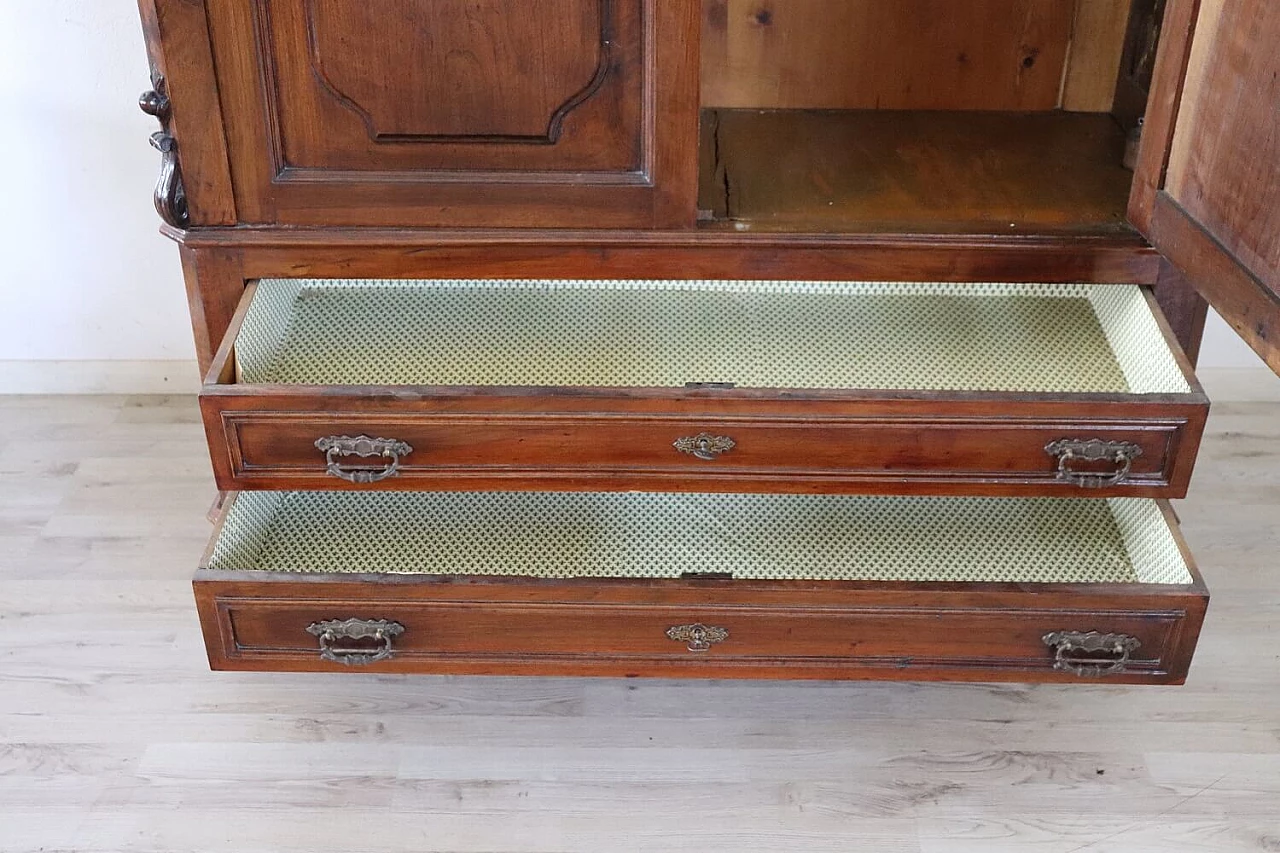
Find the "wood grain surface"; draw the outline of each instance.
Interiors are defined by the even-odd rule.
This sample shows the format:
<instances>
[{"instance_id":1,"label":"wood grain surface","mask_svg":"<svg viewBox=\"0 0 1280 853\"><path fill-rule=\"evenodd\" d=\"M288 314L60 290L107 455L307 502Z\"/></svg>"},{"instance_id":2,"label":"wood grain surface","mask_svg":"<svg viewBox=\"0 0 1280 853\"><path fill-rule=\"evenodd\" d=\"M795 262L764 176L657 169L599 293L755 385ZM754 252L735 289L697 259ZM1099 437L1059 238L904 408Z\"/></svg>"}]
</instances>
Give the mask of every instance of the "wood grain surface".
<instances>
[{"instance_id":1,"label":"wood grain surface","mask_svg":"<svg viewBox=\"0 0 1280 853\"><path fill-rule=\"evenodd\" d=\"M1261 0L1207 0L1202 3L1168 167L1164 190L1244 268L1265 286L1274 300L1280 300L1280 168L1280 52L1275 49L1280 35L1280 8Z\"/></svg>"},{"instance_id":2,"label":"wood grain surface","mask_svg":"<svg viewBox=\"0 0 1280 853\"><path fill-rule=\"evenodd\" d=\"M1059 0L900 0L891 4L876 0L712 0L704 3L702 32L703 104L707 107L866 109L1048 110L1057 107L1073 26L1073 4Z\"/></svg>"},{"instance_id":3,"label":"wood grain surface","mask_svg":"<svg viewBox=\"0 0 1280 853\"><path fill-rule=\"evenodd\" d=\"M688 227L694 220L697 94L697 6L689 0L540 0L527 15L502 15L508 5L494 0L394 0L374 6L350 1L311 3L233 1L207 5L208 27L222 108L236 119L226 124L228 150L240 222L334 225Z\"/></svg>"},{"instance_id":4,"label":"wood grain surface","mask_svg":"<svg viewBox=\"0 0 1280 853\"><path fill-rule=\"evenodd\" d=\"M1217 404L1190 499L1177 505L1183 527L1215 597L1185 688L715 682L240 674L208 673L188 580L210 531L202 516L214 492L195 401L188 398L0 399L0 848L6 851L216 851L264 853L345 849L368 851L878 851L1155 853L1265 851L1280 845L1280 661L1273 648L1280 598L1275 556L1280 540L1280 385L1247 384L1271 401Z\"/></svg>"},{"instance_id":5,"label":"wood grain surface","mask_svg":"<svg viewBox=\"0 0 1280 853\"><path fill-rule=\"evenodd\" d=\"M1063 79L1062 108L1071 111L1110 112L1116 95L1117 84L1133 0L1077 0L1070 50Z\"/></svg>"},{"instance_id":6,"label":"wood grain surface","mask_svg":"<svg viewBox=\"0 0 1280 853\"><path fill-rule=\"evenodd\" d=\"M1272 368L1280 373L1280 196L1280 57L1274 46L1280 34L1280 6L1258 0L1206 0L1201 4L1168 159L1168 169L1162 192L1155 197L1149 236L1155 246L1183 271L1205 297Z\"/></svg>"},{"instance_id":7,"label":"wood grain surface","mask_svg":"<svg viewBox=\"0 0 1280 853\"><path fill-rule=\"evenodd\" d=\"M1133 175L1122 166L1125 131L1107 114L896 111L719 110L703 114L703 158L698 208L712 211L714 217L759 229L807 232L1028 234L1049 232L1079 235L1133 233L1125 217Z\"/></svg>"}]
</instances>

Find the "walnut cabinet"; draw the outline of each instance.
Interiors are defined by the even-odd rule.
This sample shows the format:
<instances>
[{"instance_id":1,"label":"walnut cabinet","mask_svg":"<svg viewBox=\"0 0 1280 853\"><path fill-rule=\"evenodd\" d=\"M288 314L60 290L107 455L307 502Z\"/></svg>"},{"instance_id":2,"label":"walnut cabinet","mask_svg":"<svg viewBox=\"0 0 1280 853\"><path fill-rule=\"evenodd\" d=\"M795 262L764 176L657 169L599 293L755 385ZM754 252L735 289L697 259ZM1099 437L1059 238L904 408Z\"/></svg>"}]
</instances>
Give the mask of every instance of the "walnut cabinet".
<instances>
[{"instance_id":1,"label":"walnut cabinet","mask_svg":"<svg viewBox=\"0 0 1280 853\"><path fill-rule=\"evenodd\" d=\"M1187 494L1209 405L1193 369L1210 303L1275 370L1280 366L1280 8L1263 0L500 0L139 0L153 76L140 106L158 120L156 208L180 252L204 386L200 401L220 500L213 537L195 578L196 603L214 669L1175 683L1185 680L1209 598L1168 501Z\"/></svg>"}]
</instances>

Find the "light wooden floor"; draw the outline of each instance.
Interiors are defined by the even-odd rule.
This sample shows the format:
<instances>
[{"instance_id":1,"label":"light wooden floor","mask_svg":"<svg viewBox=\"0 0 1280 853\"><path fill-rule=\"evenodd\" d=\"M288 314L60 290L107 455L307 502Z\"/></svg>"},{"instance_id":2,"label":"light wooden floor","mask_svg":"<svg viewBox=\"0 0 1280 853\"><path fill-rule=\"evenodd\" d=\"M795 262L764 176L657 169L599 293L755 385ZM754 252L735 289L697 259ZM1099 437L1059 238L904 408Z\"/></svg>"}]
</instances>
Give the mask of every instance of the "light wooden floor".
<instances>
[{"instance_id":1,"label":"light wooden floor","mask_svg":"<svg viewBox=\"0 0 1280 853\"><path fill-rule=\"evenodd\" d=\"M282 853L344 851L941 851L1067 853L1280 850L1280 403L1218 404L1192 492L1178 508L1215 599L1186 688L1061 687L548 680L210 674L206 668L187 581L210 531L204 516L213 491L194 401L188 398L0 398L0 850Z\"/></svg>"}]
</instances>

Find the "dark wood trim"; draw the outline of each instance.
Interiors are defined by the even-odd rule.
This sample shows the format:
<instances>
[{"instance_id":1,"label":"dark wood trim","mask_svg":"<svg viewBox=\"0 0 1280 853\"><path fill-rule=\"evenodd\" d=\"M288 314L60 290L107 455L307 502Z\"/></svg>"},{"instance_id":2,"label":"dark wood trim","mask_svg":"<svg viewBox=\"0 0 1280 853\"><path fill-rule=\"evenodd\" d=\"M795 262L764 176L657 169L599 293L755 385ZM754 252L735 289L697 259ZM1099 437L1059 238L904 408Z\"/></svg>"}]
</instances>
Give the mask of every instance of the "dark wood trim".
<instances>
[{"instance_id":1,"label":"dark wood trim","mask_svg":"<svg viewBox=\"0 0 1280 853\"><path fill-rule=\"evenodd\" d=\"M1226 318L1233 328L1264 360L1273 371L1280 373L1280 297L1234 260L1230 253L1192 218L1167 194L1162 192L1157 195L1151 226L1151 237L1168 256L1178 258L1180 271L1195 284L1200 294Z\"/></svg>"},{"instance_id":2,"label":"dark wood trim","mask_svg":"<svg viewBox=\"0 0 1280 853\"><path fill-rule=\"evenodd\" d=\"M1158 505L1171 531L1180 553L1193 579L1193 584L1198 594L1189 604L1186 617L1183 621L1172 645L1175 650L1170 658L1178 663L1171 667L1171 675L1184 684L1200 636L1210 600L1210 593L1204 581L1198 565L1181 530L1180 521L1170 501L1159 501Z\"/></svg>"},{"instance_id":3,"label":"dark wood trim","mask_svg":"<svg viewBox=\"0 0 1280 853\"><path fill-rule=\"evenodd\" d=\"M206 249L193 250L183 245L181 255L199 367L202 377L206 375L214 360L214 355L223 342L224 336L241 303L247 281L242 271L240 253Z\"/></svg>"},{"instance_id":4,"label":"dark wood trim","mask_svg":"<svg viewBox=\"0 0 1280 853\"><path fill-rule=\"evenodd\" d=\"M641 248L738 247L853 249L895 248L921 250L937 246L950 250L1021 251L1046 251L1076 248L1089 252L1126 251L1154 254L1154 250L1136 232L1109 235L1031 234L884 233L880 234L761 231L739 231L712 225L689 229L645 230L520 229L293 227L192 228L185 231L168 230L169 236L194 248L284 248L393 247L422 248L434 246L491 245L566 247L577 245L597 247L634 246Z\"/></svg>"},{"instance_id":5,"label":"dark wood trim","mask_svg":"<svg viewBox=\"0 0 1280 853\"><path fill-rule=\"evenodd\" d=\"M1187 279L1167 260L1161 263L1159 278L1153 292L1162 313L1171 327L1182 350L1193 368L1198 362L1209 307L1207 302Z\"/></svg>"},{"instance_id":6,"label":"dark wood trim","mask_svg":"<svg viewBox=\"0 0 1280 853\"><path fill-rule=\"evenodd\" d=\"M958 237L743 234L719 231L530 232L322 229L240 229L169 230L169 235L190 247L241 253L246 277L463 278L613 278L862 280L1156 283L1160 257L1137 235L1122 239L1074 239L1062 237L982 238Z\"/></svg>"},{"instance_id":7,"label":"dark wood trim","mask_svg":"<svg viewBox=\"0 0 1280 853\"><path fill-rule=\"evenodd\" d=\"M257 281L251 281L243 284L243 291L238 301L237 307L228 321L219 346L210 365L205 368L204 385L235 385L235 371L236 367L234 351L236 341L257 289Z\"/></svg>"},{"instance_id":8,"label":"dark wood trim","mask_svg":"<svg viewBox=\"0 0 1280 853\"><path fill-rule=\"evenodd\" d=\"M153 72L163 74L167 84L171 110L170 126L176 143L191 224L203 226L229 225L237 222L237 211L234 199L219 90L215 74L204 3L199 0L138 0L145 38Z\"/></svg>"},{"instance_id":9,"label":"dark wood trim","mask_svg":"<svg viewBox=\"0 0 1280 853\"><path fill-rule=\"evenodd\" d=\"M199 370L202 377L206 374L213 359L215 344L210 338L210 326L205 315L205 306L201 297L201 286L196 263L196 251L180 244L179 252Z\"/></svg>"},{"instance_id":10,"label":"dark wood trim","mask_svg":"<svg viewBox=\"0 0 1280 853\"><path fill-rule=\"evenodd\" d=\"M213 525L218 525L223 517L223 510L230 497L230 493L223 491L218 491L215 496L206 512L206 518L209 523ZM208 560L208 553L201 560Z\"/></svg>"},{"instance_id":11,"label":"dark wood trim","mask_svg":"<svg viewBox=\"0 0 1280 853\"><path fill-rule=\"evenodd\" d=\"M1163 187L1195 33L1201 0L1169 0L1164 22L1143 129L1143 137L1138 166L1135 173L1128 212L1129 221L1142 233L1151 238L1152 220L1157 194Z\"/></svg>"},{"instance_id":12,"label":"dark wood trim","mask_svg":"<svg viewBox=\"0 0 1280 853\"><path fill-rule=\"evenodd\" d=\"M728 415L786 416L799 403L809 415L836 414L853 399L873 407L877 413L889 412L898 405L948 400L958 415L980 414L1001 403L1017 402L1039 406L1048 414L1069 415L1084 408L1095 414L1108 405L1125 406L1156 417L1168 407L1206 402L1201 388L1194 384L1188 393L1134 395L1122 393L1067 393L1029 392L1022 393L951 391L733 388L629 388L561 386L416 386L263 384L259 385L210 384L202 391L207 398L242 398L248 408L269 410L301 394L321 400L326 407L344 405L353 399L376 398L391 402L401 398L406 401L480 399L494 411L528 411L541 401L554 400L557 411L585 413L651 411L657 400L668 406L687 405ZM230 365L217 358L208 375L231 376Z\"/></svg>"}]
</instances>

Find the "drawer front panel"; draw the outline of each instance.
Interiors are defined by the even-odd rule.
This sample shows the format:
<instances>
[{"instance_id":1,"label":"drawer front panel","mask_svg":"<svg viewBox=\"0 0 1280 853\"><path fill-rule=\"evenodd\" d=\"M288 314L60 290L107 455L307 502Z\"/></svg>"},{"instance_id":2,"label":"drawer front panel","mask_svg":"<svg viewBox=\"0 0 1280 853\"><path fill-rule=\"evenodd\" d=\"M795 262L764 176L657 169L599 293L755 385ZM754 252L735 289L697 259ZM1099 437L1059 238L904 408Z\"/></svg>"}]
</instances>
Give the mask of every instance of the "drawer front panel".
<instances>
[{"instance_id":1,"label":"drawer front panel","mask_svg":"<svg viewBox=\"0 0 1280 853\"><path fill-rule=\"evenodd\" d=\"M1096 440L1139 449L1125 478L1108 493L1159 497L1182 492L1199 433L1199 424L1185 417L1120 420L1016 417L865 417L804 419L665 416L649 417L499 414L402 416L214 411L208 427L221 489L290 488L466 489L470 488L633 489L724 491L899 491L945 489L982 494L1084 494L1082 483L1058 472L1060 459L1045 448L1060 440ZM330 472L316 441L332 436L362 435L404 442L413 450L398 460L395 475L370 483L351 483ZM386 467L387 459L334 459L342 464L371 471ZM1082 464L1080 470L1094 473L1118 470L1113 460Z\"/></svg>"},{"instance_id":2,"label":"drawer front panel","mask_svg":"<svg viewBox=\"0 0 1280 853\"><path fill-rule=\"evenodd\" d=\"M638 603L611 596L608 583L593 591L578 585L579 601L531 602L536 585L501 601L461 594L451 585L404 584L400 594L371 595L365 590L316 596L313 584L282 584L272 597L226 595L215 585L198 586L212 666L223 669L316 670L372 670L401 672L540 673L623 675L819 678L944 678L1070 681L1091 678L1136 682L1167 682L1183 678L1199 624L1195 596L1127 595L1105 606L1073 604L1071 594L1046 595L1035 601L1007 595L1005 604L973 594L901 593L893 604L880 601L874 591L840 593L838 603L821 607L717 606L714 584L686 595L683 604ZM314 625L351 619L395 624L404 629L389 642L390 657L367 664L349 665L322 657ZM1103 674L1096 670L1113 657L1086 654L1088 671L1084 676L1055 668L1056 651L1044 639L1055 632L1104 633L1134 638L1138 643L1120 670ZM450 590L443 599L431 600L433 590ZM342 655L343 638L331 639Z\"/></svg>"}]
</instances>

